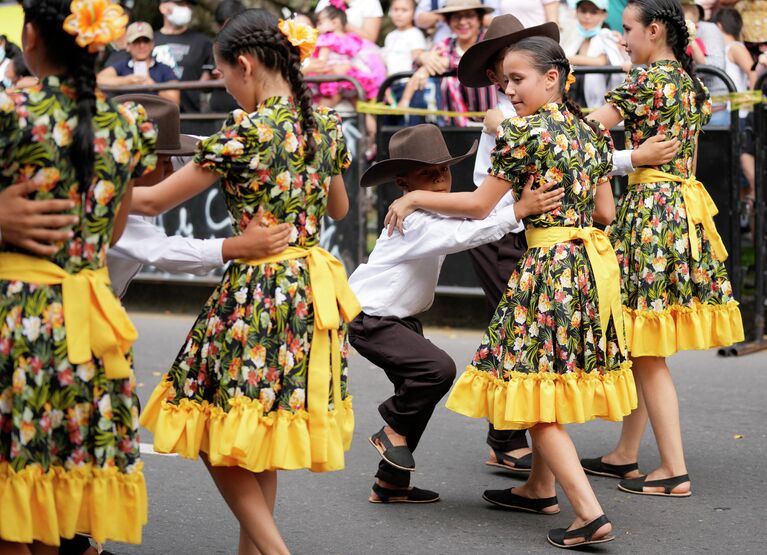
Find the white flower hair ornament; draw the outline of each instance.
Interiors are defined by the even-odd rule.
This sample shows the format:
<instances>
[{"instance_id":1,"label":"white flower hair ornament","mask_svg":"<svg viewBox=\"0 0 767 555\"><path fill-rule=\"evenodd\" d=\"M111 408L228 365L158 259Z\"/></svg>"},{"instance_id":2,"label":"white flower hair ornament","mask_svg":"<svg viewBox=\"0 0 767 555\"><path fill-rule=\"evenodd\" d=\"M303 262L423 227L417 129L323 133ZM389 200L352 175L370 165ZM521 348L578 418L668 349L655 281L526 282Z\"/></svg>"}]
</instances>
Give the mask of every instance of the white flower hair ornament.
<instances>
[{"instance_id":1,"label":"white flower hair ornament","mask_svg":"<svg viewBox=\"0 0 767 555\"><path fill-rule=\"evenodd\" d=\"M695 39L697 34L697 28L696 23L689 19L685 19L685 22L688 34L688 45L691 45Z\"/></svg>"}]
</instances>

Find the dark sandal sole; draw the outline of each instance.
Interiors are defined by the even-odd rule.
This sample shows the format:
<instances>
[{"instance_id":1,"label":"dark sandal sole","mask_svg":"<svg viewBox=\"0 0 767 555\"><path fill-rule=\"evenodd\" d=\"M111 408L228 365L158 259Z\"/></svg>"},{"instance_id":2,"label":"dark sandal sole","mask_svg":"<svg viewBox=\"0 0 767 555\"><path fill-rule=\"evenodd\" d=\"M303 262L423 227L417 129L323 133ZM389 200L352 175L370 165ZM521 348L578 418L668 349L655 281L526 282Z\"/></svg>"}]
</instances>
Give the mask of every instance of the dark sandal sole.
<instances>
[{"instance_id":1,"label":"dark sandal sole","mask_svg":"<svg viewBox=\"0 0 767 555\"><path fill-rule=\"evenodd\" d=\"M393 467L404 471L413 472L415 471L415 467L411 468L405 467L393 462L387 458L384 453L386 451L369 436L368 440L371 445L376 449L381 457L385 462Z\"/></svg>"},{"instance_id":2,"label":"dark sandal sole","mask_svg":"<svg viewBox=\"0 0 767 555\"><path fill-rule=\"evenodd\" d=\"M615 536L607 536L607 537L594 540L587 541L571 544L559 544L553 541L548 537L546 538L550 544L559 548L567 549L578 548L583 546L601 544L609 542L615 540Z\"/></svg>"},{"instance_id":3,"label":"dark sandal sole","mask_svg":"<svg viewBox=\"0 0 767 555\"><path fill-rule=\"evenodd\" d=\"M507 509L543 515L547 516L551 515L555 515L559 514L562 510L558 510L555 512L546 512L533 509L526 507L519 506L506 504L495 501L490 499L483 494L482 499L495 506L500 507Z\"/></svg>"},{"instance_id":4,"label":"dark sandal sole","mask_svg":"<svg viewBox=\"0 0 767 555\"><path fill-rule=\"evenodd\" d=\"M496 462L487 461L484 463L488 466L500 468L506 470L513 472L520 473L530 473L532 469L524 468L519 468Z\"/></svg>"},{"instance_id":5,"label":"dark sandal sole","mask_svg":"<svg viewBox=\"0 0 767 555\"><path fill-rule=\"evenodd\" d=\"M652 492L646 491L638 491L622 487L619 483L618 489L625 492L637 495L653 496L670 497L689 497L692 495L692 491L681 493ZM649 487L656 487L654 486L646 486Z\"/></svg>"}]
</instances>

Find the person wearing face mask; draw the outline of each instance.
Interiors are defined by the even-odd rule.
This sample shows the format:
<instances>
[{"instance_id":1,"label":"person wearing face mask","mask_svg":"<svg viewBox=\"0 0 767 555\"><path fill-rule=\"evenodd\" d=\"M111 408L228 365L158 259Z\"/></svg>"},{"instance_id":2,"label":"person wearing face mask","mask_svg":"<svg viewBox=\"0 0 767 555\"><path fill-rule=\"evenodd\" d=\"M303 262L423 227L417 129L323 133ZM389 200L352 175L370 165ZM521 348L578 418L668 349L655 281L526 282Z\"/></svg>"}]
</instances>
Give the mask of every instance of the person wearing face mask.
<instances>
[{"instance_id":1,"label":"person wearing face mask","mask_svg":"<svg viewBox=\"0 0 767 555\"><path fill-rule=\"evenodd\" d=\"M196 4L198 0L162 0L158 8L163 16L163 27L154 33L155 45L153 55L157 61L172 66L179 81L209 80L214 66L211 40L205 36L189 29L192 18L192 5ZM200 90L186 90L181 92L181 113L199 113L201 109ZM182 131L189 134L206 135L212 131L200 122L182 122Z\"/></svg>"},{"instance_id":2,"label":"person wearing face mask","mask_svg":"<svg viewBox=\"0 0 767 555\"><path fill-rule=\"evenodd\" d=\"M16 45L9 41L5 35L0 35L0 79L3 79L4 76L8 67L13 64L13 58L21 54L20 50Z\"/></svg>"}]
</instances>

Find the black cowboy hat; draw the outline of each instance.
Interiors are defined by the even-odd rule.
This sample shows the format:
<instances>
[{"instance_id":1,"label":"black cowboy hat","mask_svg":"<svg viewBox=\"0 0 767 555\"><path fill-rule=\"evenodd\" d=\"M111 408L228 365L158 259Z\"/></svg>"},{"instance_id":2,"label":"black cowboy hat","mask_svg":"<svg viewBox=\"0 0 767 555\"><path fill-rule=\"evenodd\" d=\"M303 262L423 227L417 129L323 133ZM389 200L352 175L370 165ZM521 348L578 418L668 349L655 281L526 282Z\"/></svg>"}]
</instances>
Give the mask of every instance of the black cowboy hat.
<instances>
[{"instance_id":1,"label":"black cowboy hat","mask_svg":"<svg viewBox=\"0 0 767 555\"><path fill-rule=\"evenodd\" d=\"M362 175L360 184L363 188L382 184L393 181L395 177L424 166L445 164L454 165L475 153L479 142L475 140L469 151L462 155L456 157L452 156L438 127L433 124L421 124L402 129L393 134L389 142L389 152L390 158L377 163L372 166Z\"/></svg>"},{"instance_id":2,"label":"black cowboy hat","mask_svg":"<svg viewBox=\"0 0 767 555\"><path fill-rule=\"evenodd\" d=\"M486 74L486 70L491 62L498 52L524 38L534 36L543 36L548 37L558 42L560 37L557 24L550 22L527 28L513 15L508 14L495 17L490 24L483 39L466 50L459 62L457 73L460 82L466 87L483 87L493 85Z\"/></svg>"}]
</instances>

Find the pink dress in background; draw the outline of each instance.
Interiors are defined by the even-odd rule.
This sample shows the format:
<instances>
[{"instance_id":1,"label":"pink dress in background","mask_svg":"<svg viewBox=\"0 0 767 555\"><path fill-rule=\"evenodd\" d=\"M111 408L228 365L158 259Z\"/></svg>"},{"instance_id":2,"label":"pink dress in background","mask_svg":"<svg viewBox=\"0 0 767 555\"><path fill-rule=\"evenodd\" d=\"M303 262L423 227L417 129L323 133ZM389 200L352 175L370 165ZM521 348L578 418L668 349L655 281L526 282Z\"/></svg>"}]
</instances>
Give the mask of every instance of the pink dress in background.
<instances>
[{"instance_id":1,"label":"pink dress in background","mask_svg":"<svg viewBox=\"0 0 767 555\"><path fill-rule=\"evenodd\" d=\"M347 72L338 70L338 74L342 74L358 79L365 92L365 100L375 97L381 84L386 76L386 68L378 47L374 43L349 32L342 36L332 33L325 33L319 36L313 57L318 57L321 48L327 48L330 52L327 63L333 73L332 66L350 65L351 69ZM354 87L349 82L329 82L319 84L319 95L326 97L334 96L342 91L355 91Z\"/></svg>"}]
</instances>

